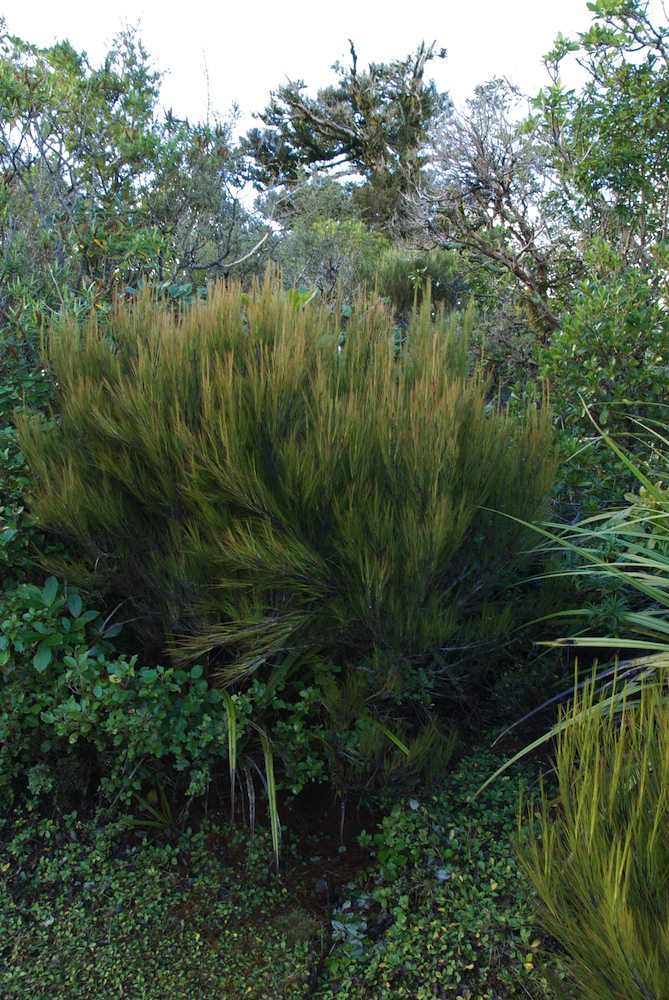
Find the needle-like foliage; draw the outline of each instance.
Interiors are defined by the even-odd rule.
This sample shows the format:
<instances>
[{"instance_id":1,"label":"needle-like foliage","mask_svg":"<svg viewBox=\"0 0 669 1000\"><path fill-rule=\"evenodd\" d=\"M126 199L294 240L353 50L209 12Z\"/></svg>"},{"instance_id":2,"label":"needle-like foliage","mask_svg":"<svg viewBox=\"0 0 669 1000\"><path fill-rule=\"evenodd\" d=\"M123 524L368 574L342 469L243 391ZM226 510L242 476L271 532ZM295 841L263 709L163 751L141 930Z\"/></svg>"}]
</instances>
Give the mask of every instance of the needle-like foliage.
<instances>
[{"instance_id":1,"label":"needle-like foliage","mask_svg":"<svg viewBox=\"0 0 669 1000\"><path fill-rule=\"evenodd\" d=\"M109 327L68 320L50 335L47 355L58 387L52 420L23 415L19 421L21 444L32 470L31 507L42 525L64 537L75 556L62 568L81 584L129 602L145 638L169 645L178 658L205 657L229 683L246 679L266 663L303 651L339 666L364 663L374 686L396 699L415 689L418 670L460 695L514 619L512 600L502 589L525 556L526 529L512 518L529 520L542 513L555 468L548 414L530 409L522 420L487 402L482 377L466 373L466 339L471 317L432 320L428 302L399 336L384 305L361 298L347 319L313 302L301 308L269 278L248 295L235 285L217 287L207 301L176 315L148 298L116 308ZM513 517L502 518L483 508L505 511Z\"/></svg>"}]
</instances>

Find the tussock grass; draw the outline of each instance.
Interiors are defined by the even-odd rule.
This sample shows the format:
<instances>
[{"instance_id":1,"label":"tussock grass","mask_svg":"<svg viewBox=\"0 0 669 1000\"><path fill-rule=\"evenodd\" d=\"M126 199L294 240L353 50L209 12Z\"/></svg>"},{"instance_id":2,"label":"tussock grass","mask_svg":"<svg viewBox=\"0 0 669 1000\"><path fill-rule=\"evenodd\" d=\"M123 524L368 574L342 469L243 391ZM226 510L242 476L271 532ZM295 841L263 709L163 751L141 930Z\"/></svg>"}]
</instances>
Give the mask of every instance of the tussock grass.
<instances>
[{"instance_id":1,"label":"tussock grass","mask_svg":"<svg viewBox=\"0 0 669 1000\"><path fill-rule=\"evenodd\" d=\"M609 711L597 712L595 685L589 684L576 695L567 713L569 722L558 734L555 757L558 797L554 803L546 792L530 811L530 826L521 843L521 862L540 899L540 916L544 925L566 950L564 963L574 977L585 1000L661 1000L669 995L669 801L669 707L664 686L644 686L634 699L609 699Z\"/></svg>"}]
</instances>

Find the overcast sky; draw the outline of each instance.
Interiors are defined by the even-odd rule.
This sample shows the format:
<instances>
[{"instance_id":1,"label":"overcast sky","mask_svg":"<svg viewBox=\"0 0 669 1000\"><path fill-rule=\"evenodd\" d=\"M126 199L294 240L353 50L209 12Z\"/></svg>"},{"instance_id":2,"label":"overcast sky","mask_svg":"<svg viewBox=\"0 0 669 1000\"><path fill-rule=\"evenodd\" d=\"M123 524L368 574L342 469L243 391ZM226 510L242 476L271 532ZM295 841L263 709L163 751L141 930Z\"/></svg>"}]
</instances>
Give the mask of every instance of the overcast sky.
<instances>
[{"instance_id":1,"label":"overcast sky","mask_svg":"<svg viewBox=\"0 0 669 1000\"><path fill-rule=\"evenodd\" d=\"M303 79L311 86L327 85L333 78L330 68L335 61L348 59L348 37L354 40L361 65L403 57L414 51L422 39L447 49L448 59L431 63L430 75L460 104L470 95L475 85L496 76L507 76L525 92L534 93L547 81L541 61L559 31L572 37L589 26L592 16L584 0L437 0L413 0L400 6L380 0L340 0L319 4L302 0L205 3L200 0L183 0L178 4L148 0L94 5L88 0L27 0L4 7L8 31L43 47L67 37L77 50L85 50L95 65L101 60L116 32L126 24L139 25L141 38L158 68L166 72L161 102L176 113L198 121L206 117L208 88L211 110L224 113L236 101L244 116L243 127L251 125L250 114L266 106L270 90L288 79ZM661 0L652 0L652 7L658 10Z\"/></svg>"}]
</instances>

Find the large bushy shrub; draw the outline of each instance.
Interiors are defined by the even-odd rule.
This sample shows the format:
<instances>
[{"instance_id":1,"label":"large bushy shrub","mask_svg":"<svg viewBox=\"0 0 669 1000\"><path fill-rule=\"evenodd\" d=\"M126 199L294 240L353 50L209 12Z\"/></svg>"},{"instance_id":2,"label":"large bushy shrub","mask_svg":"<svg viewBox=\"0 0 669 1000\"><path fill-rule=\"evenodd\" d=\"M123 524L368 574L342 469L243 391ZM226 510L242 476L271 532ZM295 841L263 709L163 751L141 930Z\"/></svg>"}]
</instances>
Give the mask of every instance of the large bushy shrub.
<instances>
[{"instance_id":1,"label":"large bushy shrub","mask_svg":"<svg viewBox=\"0 0 669 1000\"><path fill-rule=\"evenodd\" d=\"M137 633L157 645L168 644L178 660L206 656L228 685L305 657L345 676L350 669L363 680L362 705L382 701L386 720L428 702L436 689L462 699L470 682L491 666L489 656L516 618L517 596L504 591L513 569L525 560L526 533L513 519L496 517L491 508L529 520L542 510L554 470L548 415L531 409L521 420L486 402L486 386L478 375L466 376L466 320L431 321L429 302L399 339L385 307L359 300L343 328L338 314L314 304L301 308L269 281L248 296L235 286L219 288L208 301L176 315L146 298L114 312L109 332L94 322L65 322L52 333L48 355L58 389L52 418L22 416L19 436L32 470L31 506L41 525L58 533L78 556L58 564L70 580L126 602Z\"/></svg>"}]
</instances>

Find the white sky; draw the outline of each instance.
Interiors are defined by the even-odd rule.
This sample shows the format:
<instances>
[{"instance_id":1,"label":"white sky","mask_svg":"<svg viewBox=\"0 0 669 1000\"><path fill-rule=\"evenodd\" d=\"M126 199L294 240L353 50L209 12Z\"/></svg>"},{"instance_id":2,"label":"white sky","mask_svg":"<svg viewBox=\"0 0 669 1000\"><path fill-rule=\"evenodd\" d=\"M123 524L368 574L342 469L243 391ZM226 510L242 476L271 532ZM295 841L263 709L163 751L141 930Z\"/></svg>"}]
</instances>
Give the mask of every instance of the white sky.
<instances>
[{"instance_id":1,"label":"white sky","mask_svg":"<svg viewBox=\"0 0 669 1000\"><path fill-rule=\"evenodd\" d=\"M158 68L167 72L162 91L162 105L194 121L204 119L207 109L206 65L212 110L224 113L236 101L244 115L242 129L251 126L250 112L264 109L271 89L288 79L303 79L313 88L332 82L331 64L348 59L348 37L354 39L360 66L407 56L424 39L447 49L448 59L431 63L430 76L460 104L470 95L475 85L497 75L508 77L524 91L534 94L547 80L541 61L559 31L570 37L587 28L592 18L584 0L505 0L412 0L401 5L380 0L337 0L320 6L306 0L260 0L214 4L191 0L177 4L148 0L94 5L90 0L25 0L0 9L11 33L44 47L66 37L78 51L85 50L94 64L100 62L115 33L126 24L139 24L141 38Z\"/></svg>"}]
</instances>

